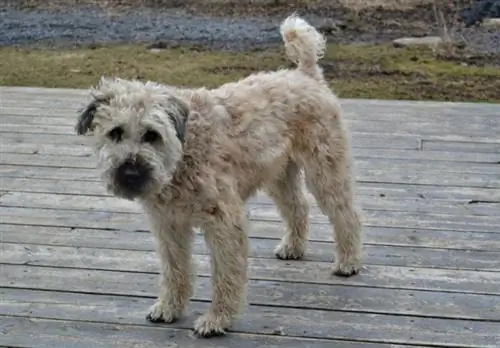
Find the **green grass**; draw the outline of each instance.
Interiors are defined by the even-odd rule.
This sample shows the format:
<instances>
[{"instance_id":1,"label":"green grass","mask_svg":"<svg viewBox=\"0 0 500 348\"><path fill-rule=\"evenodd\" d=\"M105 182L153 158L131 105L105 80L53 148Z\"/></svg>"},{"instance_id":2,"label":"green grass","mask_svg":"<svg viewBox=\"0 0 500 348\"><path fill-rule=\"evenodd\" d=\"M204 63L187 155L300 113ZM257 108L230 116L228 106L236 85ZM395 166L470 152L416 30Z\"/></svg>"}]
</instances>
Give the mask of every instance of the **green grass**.
<instances>
[{"instance_id":1,"label":"green grass","mask_svg":"<svg viewBox=\"0 0 500 348\"><path fill-rule=\"evenodd\" d=\"M217 51L200 51L181 48L162 51L158 53L151 52L142 45L123 45L98 48L70 49L64 50L0 48L0 85L86 88L96 83L101 75L148 79L174 85L213 87L248 75L253 72L291 66L280 49L257 52L237 53ZM401 49L389 45L369 46L344 46L330 45L324 59L321 61L332 87L341 97L352 98L473 101L500 102L500 68L496 66L470 66L442 59L430 49L417 48Z\"/></svg>"}]
</instances>

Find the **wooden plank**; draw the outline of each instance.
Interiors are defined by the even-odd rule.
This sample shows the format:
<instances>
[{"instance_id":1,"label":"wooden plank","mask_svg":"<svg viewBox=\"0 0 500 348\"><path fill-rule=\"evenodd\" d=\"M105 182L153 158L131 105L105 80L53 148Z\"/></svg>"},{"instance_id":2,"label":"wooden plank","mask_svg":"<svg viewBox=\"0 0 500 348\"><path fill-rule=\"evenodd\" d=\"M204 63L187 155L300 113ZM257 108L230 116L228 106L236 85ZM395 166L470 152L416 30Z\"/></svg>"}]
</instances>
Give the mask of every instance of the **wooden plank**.
<instances>
[{"instance_id":1,"label":"wooden plank","mask_svg":"<svg viewBox=\"0 0 500 348\"><path fill-rule=\"evenodd\" d=\"M372 315L362 316L350 313L334 312L307 311L284 308L270 308L251 306L246 309L242 318L236 321L229 335L219 342L223 342L232 337L238 337L236 333L247 332L271 335L274 331L280 331L283 339L287 337L310 337L349 340L357 340L356 347L361 341L398 342L416 344L425 344L434 338L432 343L444 345L453 344L445 334L458 332L453 339L460 340L461 336L469 334L460 344L480 344L481 332L488 340L496 339L495 331L485 331L495 323L484 323L461 320L450 321L437 319ZM154 326L145 322L144 313L151 303L151 299L82 294L72 294L56 292L45 292L4 289L2 294L8 301L6 308L0 311L15 315L51 319L87 321L98 321L104 324L140 325L146 328L159 327L164 330L189 329L197 314L206 309L207 304L192 301L184 319L174 324ZM460 327L471 327L476 328L471 335ZM377 320L381 320L381 325L372 325ZM100 309L96 318L95 308ZM330 342L330 347L336 343ZM350 342L343 342L344 346Z\"/></svg>"},{"instance_id":2,"label":"wooden plank","mask_svg":"<svg viewBox=\"0 0 500 348\"><path fill-rule=\"evenodd\" d=\"M353 152L354 158L375 158L398 159L411 159L433 161L444 161L480 163L491 163L495 164L500 161L500 154L483 152L462 152L440 151L430 151L379 149L375 151L371 148L354 147ZM90 147L67 145L35 144L18 143L12 143L8 144L3 144L0 149L3 154L30 154L58 156L87 157L93 158L93 152ZM15 164L16 162L10 163Z\"/></svg>"},{"instance_id":3,"label":"wooden plank","mask_svg":"<svg viewBox=\"0 0 500 348\"><path fill-rule=\"evenodd\" d=\"M454 111L458 109L468 113L485 111L490 110L498 110L499 106L493 103L459 102L437 101L424 101L371 99L355 98L340 98L341 103L345 105L358 106L362 105L371 110L376 107L387 107L400 108L404 110L413 106L422 110L428 109L431 110L436 108ZM38 87L12 86L0 86L0 91L13 97L20 98L29 94L32 98L33 95L45 98L55 97L82 96L88 95L88 89L84 88L60 88ZM7 100L13 98L5 98ZM34 98L27 99L33 100Z\"/></svg>"},{"instance_id":4,"label":"wooden plank","mask_svg":"<svg viewBox=\"0 0 500 348\"><path fill-rule=\"evenodd\" d=\"M401 245L386 245L375 240L374 242L366 241L364 249L364 260L365 264L400 266L422 267L450 269L462 269L500 271L500 250L496 246L499 235L494 235L491 242L490 250L457 250L448 248L446 252L442 249L408 248ZM34 239L21 233L13 236L7 231L3 237L5 255L8 255L8 248L12 249L14 259L19 260L25 250L32 249L41 252L49 247L40 245L59 245L81 248L86 246L110 249L122 249L144 251L150 251L154 250L150 237L142 234L122 232L110 234L101 230L101 237L97 240L105 244L100 244L95 240L88 241L84 239L75 241L69 240L74 233L61 234L55 242L40 239L44 234L34 240L35 245L39 246L32 248L28 245L22 246L15 244L8 244L9 241L16 243L26 243ZM252 231L258 227L252 224L252 228L249 232L252 236L251 243L251 256L259 258L274 258L274 248L278 243L282 233L280 229L275 229L275 233L264 237L254 238ZM312 261L331 262L334 254L334 246L327 241L310 240L308 248L308 252L304 259ZM198 253L209 254L200 235L195 241L195 248ZM92 235L95 231L82 230L84 236ZM329 234L325 233L324 239L331 238ZM115 244L115 238L120 238L119 242ZM60 250L50 246L49 250Z\"/></svg>"},{"instance_id":5,"label":"wooden plank","mask_svg":"<svg viewBox=\"0 0 500 348\"><path fill-rule=\"evenodd\" d=\"M464 119L456 118L449 118L438 120L411 119L400 122L394 123L394 118L390 119L366 119L366 117L355 119L346 115L346 122L350 130L357 132L370 133L391 134L395 131L401 133L427 135L436 135L451 134L455 135L481 137L479 136L495 137L495 129L500 128L500 120L497 118L489 117L472 120L468 120L467 127L463 127ZM36 116L32 116L31 121L29 117L23 117L27 122L13 120L16 116L5 115L0 116L4 121L4 132L27 132L65 134L72 132L77 116L77 106L72 112L67 112L65 117L53 117L49 118L44 115ZM50 110L47 110L50 116L55 114ZM58 123L58 119L67 121Z\"/></svg>"},{"instance_id":6,"label":"wooden plank","mask_svg":"<svg viewBox=\"0 0 500 348\"><path fill-rule=\"evenodd\" d=\"M39 266L87 268L92 259L91 268L106 270L114 270L156 272L156 257L152 248L146 251L137 249L131 244L127 250L120 250L110 244L111 250L106 244L98 248L36 245L24 243L18 244L3 242L3 257L1 262L11 264L26 264ZM449 250L422 249L412 250L410 248L366 245L364 249L364 265L370 265L452 269L500 272L500 252ZM299 276L291 281L312 281L306 274L311 271L330 268L334 253L334 249L331 243L310 242L308 252L304 259L305 263L303 271L307 273L303 276ZM278 244L276 240L260 239L251 238L250 242L252 258L269 259L269 274L260 276L265 278L274 277L278 274L282 263L274 260L274 247ZM197 236L194 243L195 253L202 255L200 263L211 264L206 256L210 254L203 241L202 236ZM209 271L203 264L202 269L209 275ZM143 236L136 234L135 240L139 240Z\"/></svg>"},{"instance_id":7,"label":"wooden plank","mask_svg":"<svg viewBox=\"0 0 500 348\"><path fill-rule=\"evenodd\" d=\"M275 328L264 328L268 335L258 335L231 333L224 337L207 340L195 339L188 330L177 330L164 325L148 326L104 324L75 321L61 321L42 319L32 319L13 317L5 317L3 326L7 327L5 342L11 344L22 344L27 346L35 344L37 348L86 348L98 346L114 348L131 347L171 348L175 347L190 348L227 348L231 347L254 348L282 347L301 348L329 348L333 346L364 348L400 348L404 347L390 343L367 343L354 338L353 341L346 339L346 332L350 336L364 337L367 333L358 336L358 329L349 328L337 325L336 328L343 329L343 334L339 334L339 340L278 336L280 325ZM464 348L487 348L494 347L489 344L478 346L473 339L469 338L460 345L453 345L453 347ZM331 328L324 327L320 324L314 332L331 332ZM306 331L300 329L300 324L294 324L297 333ZM412 337L411 342L421 342ZM379 333L376 337L384 336ZM32 335L25 334L32 331ZM466 342L473 342L468 346ZM451 347L446 344L442 347ZM266 312L267 316L272 315Z\"/></svg>"},{"instance_id":8,"label":"wooden plank","mask_svg":"<svg viewBox=\"0 0 500 348\"><path fill-rule=\"evenodd\" d=\"M0 206L11 207L42 208L69 210L80 210L85 211L90 210L129 213L143 213L142 207L135 202L110 196L86 196L66 194L35 193L29 192L7 192L0 196ZM409 212L432 213L459 215L465 215L497 216L500 208L500 203L488 203L468 204L464 202L433 200L426 200L418 198L409 199L363 196L358 196L358 201L364 210L402 211ZM255 198L251 198L247 204L248 208L270 205L269 209L276 210L273 200L262 194ZM310 205L309 213L313 215L323 215L311 194L307 194L306 198Z\"/></svg>"},{"instance_id":9,"label":"wooden plank","mask_svg":"<svg viewBox=\"0 0 500 348\"><path fill-rule=\"evenodd\" d=\"M20 143L35 144L56 144L73 145L90 144L90 139L81 136L77 136L74 132L62 134L52 134L17 132L3 132L0 128L0 146L4 144ZM408 149L413 150L420 149L420 137L413 135L403 135L395 134L387 135L373 134L357 133L351 132L351 136L356 137L355 147L376 149L380 148L393 149Z\"/></svg>"},{"instance_id":10,"label":"wooden plank","mask_svg":"<svg viewBox=\"0 0 500 348\"><path fill-rule=\"evenodd\" d=\"M455 102L429 101L385 100L367 99L357 99L341 98L340 101L344 108L348 109L357 110L362 114L370 115L377 113L392 110L397 116L398 113L404 114L411 111L417 115L433 114L442 113L452 116L462 115L471 117L477 114L485 114L494 117L498 114L499 104L491 103ZM20 87L0 86L1 91L6 98L3 98L2 105L7 106L11 100L30 102L45 101L45 103L51 105L47 101L58 101L73 100L76 102L89 96L88 89L51 88L31 87ZM18 106L19 104L11 103Z\"/></svg>"},{"instance_id":11,"label":"wooden plank","mask_svg":"<svg viewBox=\"0 0 500 348\"><path fill-rule=\"evenodd\" d=\"M495 154L500 154L500 144L496 143L465 142L448 142L444 141L432 140L422 140L422 148L425 152L442 151L447 153L450 151L459 151L463 153L469 152L476 153L482 153L481 156L485 155L487 156L492 153Z\"/></svg>"},{"instance_id":12,"label":"wooden plank","mask_svg":"<svg viewBox=\"0 0 500 348\"><path fill-rule=\"evenodd\" d=\"M19 133L11 133L1 133L0 140L0 148L5 144L14 144L18 143L27 144L41 144L64 145L79 145L90 146L91 142L90 138L82 136L78 136L75 134L60 134L56 136L48 134L41 134Z\"/></svg>"},{"instance_id":13,"label":"wooden plank","mask_svg":"<svg viewBox=\"0 0 500 348\"><path fill-rule=\"evenodd\" d=\"M429 161L424 158L420 159L390 158L380 158L358 157L355 161L356 170L362 173L367 170L382 171L388 167L394 172L410 172L419 170L424 171L439 171L443 173L463 173L486 174L497 174L500 179L500 166L495 163L469 163L466 165L452 161ZM84 158L65 155L60 155L56 156L36 154L15 154L3 153L1 159L1 163L7 165L36 166L60 168L63 167L71 168L94 169L96 166L96 159L92 156L87 156Z\"/></svg>"},{"instance_id":14,"label":"wooden plank","mask_svg":"<svg viewBox=\"0 0 500 348\"><path fill-rule=\"evenodd\" d=\"M355 179L360 182L370 182L404 184L433 185L467 187L496 188L500 188L499 174L448 173L435 170L431 170L423 172L422 169L418 169L406 171L399 170L375 169L367 168L361 171L357 170ZM92 182L93 181L100 181L98 178L99 172L95 169L61 167L56 170L51 167L6 165L0 165L0 176L3 178L26 178L51 179Z\"/></svg>"},{"instance_id":15,"label":"wooden plank","mask_svg":"<svg viewBox=\"0 0 500 348\"><path fill-rule=\"evenodd\" d=\"M463 125L466 121L479 123L497 118L500 109L497 104L488 104L484 103L473 105L466 103L449 104L443 103L434 105L428 101L422 103L415 101L404 102L389 100L355 99L357 100L340 99L345 117L349 119L355 119L360 118L374 120L405 122L407 120L420 120L426 122L433 121L439 124L442 120L459 120ZM89 94L83 91L79 93L35 93L35 99L32 94L6 93L12 98L6 98L1 102L5 113L13 113L22 112L27 109L31 109L35 112L40 109L45 111L50 116L62 111L73 112L90 101Z\"/></svg>"},{"instance_id":16,"label":"wooden plank","mask_svg":"<svg viewBox=\"0 0 500 348\"><path fill-rule=\"evenodd\" d=\"M496 164L500 161L500 154L493 153L471 152L431 151L404 150L380 149L375 152L372 148L354 147L353 154L355 159L372 159L376 158L387 159L393 159L423 161L432 162L436 161L455 162L487 163ZM40 161L38 165L43 165L48 161L42 161L45 159L51 161L50 157L64 156L68 158L73 157L91 157L95 162L92 149L89 147L69 145L59 146L48 144L37 144L12 143L8 144L3 144L0 150L5 154L20 154L24 156L9 156L8 164L26 164L26 159L32 159L37 163L36 161Z\"/></svg>"},{"instance_id":17,"label":"wooden plank","mask_svg":"<svg viewBox=\"0 0 500 348\"><path fill-rule=\"evenodd\" d=\"M103 248L153 251L152 237L136 234L147 231L130 232L121 230L108 230L67 228L61 227L0 224L0 231L3 242L83 247ZM364 230L365 255L369 250L366 246L377 245L394 246L416 248L431 248L457 250L500 251L500 234L495 233L468 232L432 230L373 227L367 226ZM253 221L248 227L248 233L251 238L273 239L278 240L283 234L283 225L279 223L259 221ZM310 231L308 240L312 242L332 242L331 228L327 225L315 225ZM393 262L394 257L389 257L382 255L385 264ZM412 250L416 256L420 255L418 250ZM442 250L440 256L447 255L446 251ZM422 262L426 259L422 257L417 257ZM401 262L410 262L407 258ZM444 262L449 262L447 258Z\"/></svg>"},{"instance_id":18,"label":"wooden plank","mask_svg":"<svg viewBox=\"0 0 500 348\"><path fill-rule=\"evenodd\" d=\"M0 342L18 347L26 347L31 346L39 348L79 348L100 347L121 348L125 347L172 348L176 347L197 348L231 348L238 346L245 348L275 346L289 346L293 348L326 348L337 342L333 340L316 340L300 338L291 338L267 335L263 336L231 333L222 339L215 339L207 340L195 339L190 331L186 330L173 329L165 326L121 325L75 321L66 321L31 318L9 317L1 317L0 328L5 332L0 338ZM385 347L382 345L356 343L360 348Z\"/></svg>"},{"instance_id":19,"label":"wooden plank","mask_svg":"<svg viewBox=\"0 0 500 348\"><path fill-rule=\"evenodd\" d=\"M78 157L89 157L93 155L93 152L91 148L86 146L72 145L39 144L29 143L3 143L0 149L1 153L24 154L54 155L52 156L64 155Z\"/></svg>"},{"instance_id":20,"label":"wooden plank","mask_svg":"<svg viewBox=\"0 0 500 348\"><path fill-rule=\"evenodd\" d=\"M490 188L466 187L441 186L367 182L359 182L356 186L356 194L360 196L393 199L415 199L429 201L436 200L467 204L485 204L484 202L500 202L500 189ZM75 185L73 181L66 180L29 178L18 178L2 177L2 189L7 191L68 194L106 196L110 196L105 190L104 185L100 182L87 182L84 186L80 185ZM264 194L260 192L251 199L256 202L265 202L270 199ZM308 191L303 191L309 196Z\"/></svg>"},{"instance_id":21,"label":"wooden plank","mask_svg":"<svg viewBox=\"0 0 500 348\"><path fill-rule=\"evenodd\" d=\"M415 297L429 302L428 306L434 303L433 296L444 301L443 306L454 304L450 300L461 294L470 296L477 295L489 295L484 298L487 303L492 299L498 304L500 273L450 270L376 266L367 267L357 277L343 278L332 276L330 268L322 268L309 274L310 283L290 283L296 276L307 271L307 262L282 262L278 269L280 281L258 278L254 273L249 283L249 303L273 306L273 305L319 309L329 308L343 303L351 309L362 308L354 302L349 303L344 301L379 301L382 297L377 296L370 298L365 295L374 292L373 288L388 293L404 290L422 292L423 295L407 294L407 301L398 306L391 305L386 311L410 311L417 314L419 308L410 305ZM100 293L110 295L145 296L153 297L157 295L158 274L147 273L43 267L3 264L2 270L5 287L11 288L92 293ZM194 292L194 298L205 298L199 294L206 294L209 299L211 289L209 277L198 276ZM251 272L266 268L270 261L254 259ZM498 306L495 305L481 314L488 315L498 314ZM345 292L342 297L334 296L334 289ZM471 301L471 306L478 306L480 302ZM261 266L257 267L259 261ZM303 266L305 271L301 272Z\"/></svg>"},{"instance_id":22,"label":"wooden plank","mask_svg":"<svg viewBox=\"0 0 500 348\"><path fill-rule=\"evenodd\" d=\"M148 225L146 218L142 215L96 211L78 211L5 207L1 207L0 211L3 216L3 223L68 227L98 228L132 230L141 230ZM457 231L499 232L498 228L500 216L459 216L443 214L436 214L370 210L363 213L363 221L366 226L412 228ZM271 221L282 222L281 217L267 207L263 208L252 207L247 209L247 215L251 221ZM328 219L324 215L310 216L310 224L327 224Z\"/></svg>"},{"instance_id":23,"label":"wooden plank","mask_svg":"<svg viewBox=\"0 0 500 348\"><path fill-rule=\"evenodd\" d=\"M0 86L0 90L7 95L14 97L30 94L38 96L61 96L63 97L75 95L78 96L88 94L88 89L62 88L39 87L19 86ZM6 100L9 98L5 98Z\"/></svg>"},{"instance_id":24,"label":"wooden plank","mask_svg":"<svg viewBox=\"0 0 500 348\"><path fill-rule=\"evenodd\" d=\"M462 134L444 134L440 132L429 134L420 134L416 133L411 130L388 129L386 133L382 133L379 129L375 128L376 132L370 132L369 128L364 129L356 129L350 130L350 135L353 144L359 147L386 148L390 148L411 149L416 150L421 149L421 141L424 140L450 141L454 142L495 143L500 143L500 139L497 138L495 132L485 134L482 130L469 133L465 132ZM35 127L31 126L13 125L7 125L0 130L3 138L7 134L13 133L18 134L24 134L32 138L37 138L48 139L55 135L69 135L74 133L74 129L69 126L58 126L42 125ZM44 144L51 140L44 140ZM433 126L430 123L429 127Z\"/></svg>"}]
</instances>

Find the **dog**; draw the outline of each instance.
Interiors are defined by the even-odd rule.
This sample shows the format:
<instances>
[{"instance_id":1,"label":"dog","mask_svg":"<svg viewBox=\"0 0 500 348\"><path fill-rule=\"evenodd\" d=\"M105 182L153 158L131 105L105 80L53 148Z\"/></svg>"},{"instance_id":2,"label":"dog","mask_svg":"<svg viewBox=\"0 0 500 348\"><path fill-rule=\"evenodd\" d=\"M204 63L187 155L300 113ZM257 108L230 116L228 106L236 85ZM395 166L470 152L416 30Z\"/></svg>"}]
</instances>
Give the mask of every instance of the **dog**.
<instances>
[{"instance_id":1,"label":"dog","mask_svg":"<svg viewBox=\"0 0 500 348\"><path fill-rule=\"evenodd\" d=\"M75 127L77 134L93 136L97 165L109 192L118 197L136 201L143 207L154 235L161 266L160 294L147 315L149 321L172 323L181 317L192 294L191 246L195 227L200 229L210 250L213 294L210 308L194 322L194 332L201 337L223 335L241 312L246 299L248 244L244 203L259 190L266 192L274 201L288 228L274 254L280 259L300 259L305 255L308 232L308 206L302 187L304 182L333 226L337 252L333 273L338 276L350 276L358 273L362 265L362 234L360 211L354 200L354 179L347 129L342 120L342 109L336 96L328 87L318 62L324 55L326 40L315 28L296 14L292 14L281 23L280 30L287 56L297 67L269 72L259 72L238 81L225 84L215 89L199 88L181 88L153 82L101 77L98 85L90 89L91 101L81 112Z\"/></svg>"}]
</instances>

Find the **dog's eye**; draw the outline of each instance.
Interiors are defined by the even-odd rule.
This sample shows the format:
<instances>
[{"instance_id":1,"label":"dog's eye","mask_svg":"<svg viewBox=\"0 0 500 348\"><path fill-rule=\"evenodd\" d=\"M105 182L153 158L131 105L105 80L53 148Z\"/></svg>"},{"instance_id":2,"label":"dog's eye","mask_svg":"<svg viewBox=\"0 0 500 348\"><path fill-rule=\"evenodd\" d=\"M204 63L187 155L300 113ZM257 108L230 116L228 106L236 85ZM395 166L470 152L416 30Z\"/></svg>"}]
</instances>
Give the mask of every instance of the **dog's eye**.
<instances>
[{"instance_id":1,"label":"dog's eye","mask_svg":"<svg viewBox=\"0 0 500 348\"><path fill-rule=\"evenodd\" d=\"M152 130L149 130L145 132L142 138L142 141L148 143L152 144L160 140L161 136L157 132Z\"/></svg>"},{"instance_id":2,"label":"dog's eye","mask_svg":"<svg viewBox=\"0 0 500 348\"><path fill-rule=\"evenodd\" d=\"M111 140L112 140L116 142L120 142L122 139L124 131L123 130L121 127L116 127L109 131L107 135Z\"/></svg>"}]
</instances>

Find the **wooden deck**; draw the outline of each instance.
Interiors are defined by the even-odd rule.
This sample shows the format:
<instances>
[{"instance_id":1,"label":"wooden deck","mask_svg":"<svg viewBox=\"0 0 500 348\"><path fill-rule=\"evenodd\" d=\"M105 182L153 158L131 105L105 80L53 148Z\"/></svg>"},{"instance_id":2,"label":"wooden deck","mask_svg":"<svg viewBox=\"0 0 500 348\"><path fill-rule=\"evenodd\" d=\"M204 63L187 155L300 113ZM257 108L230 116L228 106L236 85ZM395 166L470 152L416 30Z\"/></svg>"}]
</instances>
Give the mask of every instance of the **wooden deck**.
<instances>
[{"instance_id":1,"label":"wooden deck","mask_svg":"<svg viewBox=\"0 0 500 348\"><path fill-rule=\"evenodd\" d=\"M282 233L280 217L267 196L259 195L248 204L252 252L249 305L228 336L209 340L194 339L190 330L194 319L208 304L211 294L207 251L199 235L196 241L198 275L196 290L185 319L172 326L149 324L144 317L156 294L158 269L152 237L145 229L145 218L133 203L108 196L99 180L89 148L82 145L86 140L73 134L76 111L85 101L85 91L2 87L0 91L0 242L0 347L228 347L350 347L369 348L415 346L464 347L500 347L500 105L343 100L345 115L351 129L359 183L357 193L364 209L365 266L360 275L347 279L329 276L334 245L326 218L315 207L311 208L310 251L304 261L287 262L274 259L272 251Z\"/></svg>"}]
</instances>

